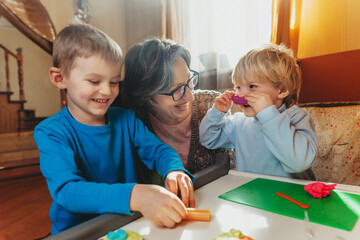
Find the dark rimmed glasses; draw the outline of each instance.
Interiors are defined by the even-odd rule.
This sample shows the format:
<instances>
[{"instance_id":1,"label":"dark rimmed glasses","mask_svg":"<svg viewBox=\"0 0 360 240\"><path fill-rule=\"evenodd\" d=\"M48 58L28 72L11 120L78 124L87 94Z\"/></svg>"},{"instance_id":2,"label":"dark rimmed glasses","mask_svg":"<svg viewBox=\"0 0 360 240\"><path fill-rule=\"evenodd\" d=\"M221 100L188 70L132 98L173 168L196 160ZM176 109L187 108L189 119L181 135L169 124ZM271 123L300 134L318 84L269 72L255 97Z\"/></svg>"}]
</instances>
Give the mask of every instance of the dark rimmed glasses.
<instances>
[{"instance_id":1,"label":"dark rimmed glasses","mask_svg":"<svg viewBox=\"0 0 360 240\"><path fill-rule=\"evenodd\" d=\"M162 95L171 96L174 101L179 101L185 95L186 91L186 87L188 87L192 91L197 84L199 79L199 74L197 71L191 70L190 71L193 75L188 79L186 84L178 87L170 92L171 93L159 93L159 95Z\"/></svg>"}]
</instances>

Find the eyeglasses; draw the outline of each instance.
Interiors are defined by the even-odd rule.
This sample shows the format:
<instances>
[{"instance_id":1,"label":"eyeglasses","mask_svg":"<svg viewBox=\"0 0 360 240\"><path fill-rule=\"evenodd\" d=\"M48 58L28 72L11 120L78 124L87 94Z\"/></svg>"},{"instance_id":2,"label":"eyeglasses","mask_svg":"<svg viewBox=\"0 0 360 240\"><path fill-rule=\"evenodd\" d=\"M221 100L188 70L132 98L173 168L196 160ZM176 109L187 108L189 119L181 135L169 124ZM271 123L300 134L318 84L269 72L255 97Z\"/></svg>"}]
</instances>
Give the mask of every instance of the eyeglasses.
<instances>
[{"instance_id":1,"label":"eyeglasses","mask_svg":"<svg viewBox=\"0 0 360 240\"><path fill-rule=\"evenodd\" d=\"M193 75L188 79L186 84L178 87L170 92L171 93L159 93L159 95L173 96L172 97L172 99L175 101L179 101L185 95L186 91L186 87L188 87L191 91L197 85L199 78L199 74L197 71L191 70L190 71Z\"/></svg>"}]
</instances>

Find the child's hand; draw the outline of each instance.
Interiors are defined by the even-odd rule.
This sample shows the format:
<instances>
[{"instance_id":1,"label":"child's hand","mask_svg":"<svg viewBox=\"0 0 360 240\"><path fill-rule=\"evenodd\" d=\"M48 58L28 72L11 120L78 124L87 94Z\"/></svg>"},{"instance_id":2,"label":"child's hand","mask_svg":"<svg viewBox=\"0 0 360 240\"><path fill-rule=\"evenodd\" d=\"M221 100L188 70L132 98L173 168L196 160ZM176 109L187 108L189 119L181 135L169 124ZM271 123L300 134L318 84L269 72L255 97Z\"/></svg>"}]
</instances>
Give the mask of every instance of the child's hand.
<instances>
[{"instance_id":1,"label":"child's hand","mask_svg":"<svg viewBox=\"0 0 360 240\"><path fill-rule=\"evenodd\" d=\"M158 185L154 185L136 184L133 189L131 194L130 201L130 211L137 211L141 212L143 216L153 222L156 226L161 227L174 227L176 223L180 223L186 216L186 210L185 206L177 196L164 188Z\"/></svg>"},{"instance_id":2,"label":"child's hand","mask_svg":"<svg viewBox=\"0 0 360 240\"><path fill-rule=\"evenodd\" d=\"M251 93L246 96L246 100L247 100L249 105L253 108L256 113L256 114L263 110L264 109L269 106L274 105L274 103L270 96L270 95L267 94L262 92L256 91Z\"/></svg>"},{"instance_id":3,"label":"child's hand","mask_svg":"<svg viewBox=\"0 0 360 240\"><path fill-rule=\"evenodd\" d=\"M180 190L181 198L185 206L188 207L194 208L195 207L195 203L193 191L193 185L191 180L189 176L182 171L172 171L167 174L165 181L165 188L176 195L177 195L179 190Z\"/></svg>"},{"instance_id":4,"label":"child's hand","mask_svg":"<svg viewBox=\"0 0 360 240\"><path fill-rule=\"evenodd\" d=\"M230 98L236 93L229 91L225 91L224 93L219 96L215 98L215 108L220 111L225 113L232 107L233 103L232 99Z\"/></svg>"}]
</instances>

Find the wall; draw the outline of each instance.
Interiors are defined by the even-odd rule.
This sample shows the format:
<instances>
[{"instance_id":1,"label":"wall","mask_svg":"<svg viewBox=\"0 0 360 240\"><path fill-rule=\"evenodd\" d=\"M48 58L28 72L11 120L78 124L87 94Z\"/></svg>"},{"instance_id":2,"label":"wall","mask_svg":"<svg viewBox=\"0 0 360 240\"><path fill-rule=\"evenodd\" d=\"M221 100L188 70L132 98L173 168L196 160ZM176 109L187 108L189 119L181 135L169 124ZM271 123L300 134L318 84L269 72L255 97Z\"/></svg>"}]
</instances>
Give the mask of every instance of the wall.
<instances>
[{"instance_id":1,"label":"wall","mask_svg":"<svg viewBox=\"0 0 360 240\"><path fill-rule=\"evenodd\" d=\"M126 0L125 9L126 7L126 27L127 29L126 33L127 45L127 50L134 44L145 39L162 35L161 34L161 29L162 3L161 5L162 0Z\"/></svg>"},{"instance_id":2,"label":"wall","mask_svg":"<svg viewBox=\"0 0 360 240\"><path fill-rule=\"evenodd\" d=\"M127 46L126 42L126 38L125 15L125 9L124 7L126 0L109 0L103 1L93 0L89 0L89 13L91 16L89 24L90 24L100 29L106 33L118 43L122 47ZM56 32L60 32L62 29L68 25L70 21L74 19L74 15L77 10L77 0L64 0L60 1L46 0L41 0L42 4L44 5L48 12L55 26Z\"/></svg>"},{"instance_id":3,"label":"wall","mask_svg":"<svg viewBox=\"0 0 360 240\"><path fill-rule=\"evenodd\" d=\"M359 12L360 8L360 1L356 0L302 0L302 10L300 26L298 56L300 59L305 58L329 54L353 50L360 49L360 33L359 29L360 25L360 16Z\"/></svg>"},{"instance_id":4,"label":"wall","mask_svg":"<svg viewBox=\"0 0 360 240\"><path fill-rule=\"evenodd\" d=\"M91 15L90 24L100 29L106 33L118 43L122 49L125 55L128 49L135 43L143 40L149 37L159 36L161 32L161 4L162 0L108 0L104 1L94 0L89 0L89 14ZM46 0L41 0L41 1L49 13L57 32L61 31L73 18L77 8L77 0L64 0L60 1Z\"/></svg>"},{"instance_id":5,"label":"wall","mask_svg":"<svg viewBox=\"0 0 360 240\"><path fill-rule=\"evenodd\" d=\"M343 0L339 1L335 0L302 0L302 11L300 27L298 56L301 64L303 82L300 94L300 102L318 102L341 101L359 101L359 90L360 84L358 76L359 76L358 60L360 56L360 16L359 12L360 8L360 1L356 0Z\"/></svg>"},{"instance_id":6,"label":"wall","mask_svg":"<svg viewBox=\"0 0 360 240\"><path fill-rule=\"evenodd\" d=\"M89 14L91 15L90 24L104 31L120 45L125 56L128 49L135 43L143 40L149 37L159 36L161 32L161 0L108 0L104 1L96 0L89 0ZM35 109L37 117L46 117L54 114L59 111L61 107L60 98L60 92L50 84L48 76L48 70L52 65L51 56L48 54L8 23L2 24L3 19L0 19L0 43L15 53L15 49L19 47L23 47L24 65L24 79L25 97L28 102L24 105L26 109ZM48 12L54 24L56 32L61 31L73 18L77 8L77 0L64 0L60 1L46 0L40 0ZM14 61L10 67L15 71L11 73L13 90L15 93L12 99L18 100L18 91L16 62ZM5 81L4 58L0 56L0 91L5 91L6 84Z\"/></svg>"},{"instance_id":7,"label":"wall","mask_svg":"<svg viewBox=\"0 0 360 240\"><path fill-rule=\"evenodd\" d=\"M1 19L3 23L0 27L0 43L2 44L11 51L16 54L16 49L20 47L23 49L23 74L25 98L27 101L25 104L25 109L32 109L36 110L36 116L40 117L52 115L60 109L60 96L57 90L49 84L48 70L51 65L51 56L26 37L9 23L5 22L4 18ZM11 100L19 100L19 90L16 59L9 57L10 63L10 77L11 91L15 93L11 96ZM5 66L3 51L0 49L0 91L6 91Z\"/></svg>"}]
</instances>

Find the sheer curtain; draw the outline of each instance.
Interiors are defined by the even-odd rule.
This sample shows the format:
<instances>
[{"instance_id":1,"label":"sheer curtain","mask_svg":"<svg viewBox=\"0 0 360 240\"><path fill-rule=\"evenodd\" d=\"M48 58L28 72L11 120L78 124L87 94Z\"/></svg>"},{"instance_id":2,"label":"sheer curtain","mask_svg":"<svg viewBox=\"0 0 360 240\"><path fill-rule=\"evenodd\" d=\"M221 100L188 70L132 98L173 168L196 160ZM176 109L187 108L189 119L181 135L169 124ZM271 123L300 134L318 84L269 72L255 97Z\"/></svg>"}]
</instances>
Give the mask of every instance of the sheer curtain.
<instances>
[{"instance_id":1,"label":"sheer curtain","mask_svg":"<svg viewBox=\"0 0 360 240\"><path fill-rule=\"evenodd\" d=\"M252 48L257 47L270 42L271 30L271 22L272 0L185 0L180 3L182 24L181 26L183 34L182 38L184 45L190 49L192 57L192 68L201 71L199 88L208 89L216 89L221 90L233 87L230 78L232 69L236 64L240 57Z\"/></svg>"},{"instance_id":2,"label":"sheer curtain","mask_svg":"<svg viewBox=\"0 0 360 240\"><path fill-rule=\"evenodd\" d=\"M275 44L284 44L293 50L295 56L297 56L298 49L299 35L300 25L302 6L302 0L272 0L272 25L271 42Z\"/></svg>"}]
</instances>

